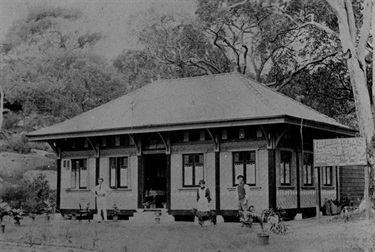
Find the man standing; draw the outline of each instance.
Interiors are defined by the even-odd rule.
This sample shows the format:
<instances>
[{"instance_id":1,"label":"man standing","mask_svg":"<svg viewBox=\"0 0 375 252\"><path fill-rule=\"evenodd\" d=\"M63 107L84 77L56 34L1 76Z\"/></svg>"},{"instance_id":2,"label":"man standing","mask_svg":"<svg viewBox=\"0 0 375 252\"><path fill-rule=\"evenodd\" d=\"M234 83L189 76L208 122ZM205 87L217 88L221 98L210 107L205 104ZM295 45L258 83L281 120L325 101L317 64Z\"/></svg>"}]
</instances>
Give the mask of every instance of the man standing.
<instances>
[{"instance_id":1,"label":"man standing","mask_svg":"<svg viewBox=\"0 0 375 252\"><path fill-rule=\"evenodd\" d=\"M237 187L236 187L238 199L238 207L239 211L247 211L249 206L250 188L247 184L244 183L244 179L243 175L238 175L237 177L238 183Z\"/></svg>"},{"instance_id":2,"label":"man standing","mask_svg":"<svg viewBox=\"0 0 375 252\"><path fill-rule=\"evenodd\" d=\"M99 178L98 181L98 185L94 187L91 191L95 195L97 203L97 210L98 210L97 214L97 218L98 222L101 222L102 218L101 211L103 211L103 213L104 221L107 222L107 201L106 199L108 195L110 195L112 190L106 185L103 183L104 179L103 178Z\"/></svg>"}]
</instances>

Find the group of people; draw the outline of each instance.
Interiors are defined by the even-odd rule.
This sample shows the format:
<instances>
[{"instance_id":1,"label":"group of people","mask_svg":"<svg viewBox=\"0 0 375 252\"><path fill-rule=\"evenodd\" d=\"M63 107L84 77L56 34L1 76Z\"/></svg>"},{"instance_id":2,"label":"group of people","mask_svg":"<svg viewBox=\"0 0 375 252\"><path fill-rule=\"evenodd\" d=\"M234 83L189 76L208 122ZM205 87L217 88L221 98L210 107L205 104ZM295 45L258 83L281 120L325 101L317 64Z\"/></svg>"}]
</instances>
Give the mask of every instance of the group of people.
<instances>
[{"instance_id":1,"label":"group of people","mask_svg":"<svg viewBox=\"0 0 375 252\"><path fill-rule=\"evenodd\" d=\"M107 222L107 202L106 200L107 196L111 194L112 190L108 186L103 183L104 179L99 177L98 181L98 185L94 187L91 191L94 195L96 197L98 214L96 216L98 222L101 222L104 218L104 222ZM249 207L250 187L244 183L244 178L241 174L237 176L238 185L236 186L238 205L238 211L246 211ZM207 213L211 212L210 205L211 200L209 188L205 186L205 180L200 180L199 183L200 188L197 191L197 209L196 207L198 213Z\"/></svg>"},{"instance_id":2,"label":"group of people","mask_svg":"<svg viewBox=\"0 0 375 252\"><path fill-rule=\"evenodd\" d=\"M238 208L239 211L244 211L248 210L249 206L250 187L246 184L244 182L244 176L238 174L237 178L238 184L236 187L237 194ZM211 200L210 194L210 190L205 185L205 181L200 179L199 184L200 188L198 189L197 194L197 210L201 212L205 212L210 211L210 207L209 204Z\"/></svg>"}]
</instances>

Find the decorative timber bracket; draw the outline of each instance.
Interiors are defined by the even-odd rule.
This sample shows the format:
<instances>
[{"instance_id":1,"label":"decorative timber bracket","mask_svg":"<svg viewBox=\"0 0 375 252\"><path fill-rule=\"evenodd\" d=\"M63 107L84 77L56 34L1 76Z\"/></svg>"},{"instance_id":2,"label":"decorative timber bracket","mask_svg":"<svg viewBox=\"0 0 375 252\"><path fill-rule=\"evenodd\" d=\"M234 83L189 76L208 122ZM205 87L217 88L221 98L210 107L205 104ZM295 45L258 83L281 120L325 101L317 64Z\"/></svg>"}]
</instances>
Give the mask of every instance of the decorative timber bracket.
<instances>
[{"instance_id":1,"label":"decorative timber bracket","mask_svg":"<svg viewBox=\"0 0 375 252\"><path fill-rule=\"evenodd\" d=\"M266 131L265 127L264 126L260 126L260 128L262 131L266 139L267 143L267 147L268 149L272 149L273 147L273 141L271 133Z\"/></svg>"},{"instance_id":2,"label":"decorative timber bracket","mask_svg":"<svg viewBox=\"0 0 375 252\"><path fill-rule=\"evenodd\" d=\"M159 132L157 132L164 144L167 156L168 155L172 154L171 153L170 138L168 137L163 137L163 135Z\"/></svg>"},{"instance_id":3,"label":"decorative timber bracket","mask_svg":"<svg viewBox=\"0 0 375 252\"><path fill-rule=\"evenodd\" d=\"M59 161L62 157L61 153L61 149L59 147L58 148L56 143L57 142L51 141L46 142L48 143L56 154L57 155L57 159L59 159Z\"/></svg>"},{"instance_id":4,"label":"decorative timber bracket","mask_svg":"<svg viewBox=\"0 0 375 252\"><path fill-rule=\"evenodd\" d=\"M141 156L142 150L142 145L141 141L137 141L136 143L134 136L132 134L128 134L129 136L129 137L134 145L136 150L136 154L137 156Z\"/></svg>"},{"instance_id":5,"label":"decorative timber bracket","mask_svg":"<svg viewBox=\"0 0 375 252\"><path fill-rule=\"evenodd\" d=\"M291 130L292 126L292 125L291 125L283 131L277 138L275 142L275 147L277 147L282 138L290 128Z\"/></svg>"},{"instance_id":6,"label":"decorative timber bracket","mask_svg":"<svg viewBox=\"0 0 375 252\"><path fill-rule=\"evenodd\" d=\"M211 131L209 130L211 129L206 128L207 131L210 136L212 141L213 141L214 145L214 150L215 152L219 152L220 150L219 140L218 139L217 134L213 135Z\"/></svg>"},{"instance_id":7,"label":"decorative timber bracket","mask_svg":"<svg viewBox=\"0 0 375 252\"><path fill-rule=\"evenodd\" d=\"M95 157L99 157L100 155L100 153L99 144L96 144L96 146L94 146L90 139L88 138L90 137L86 137L87 140L91 147L94 151L95 155Z\"/></svg>"}]
</instances>

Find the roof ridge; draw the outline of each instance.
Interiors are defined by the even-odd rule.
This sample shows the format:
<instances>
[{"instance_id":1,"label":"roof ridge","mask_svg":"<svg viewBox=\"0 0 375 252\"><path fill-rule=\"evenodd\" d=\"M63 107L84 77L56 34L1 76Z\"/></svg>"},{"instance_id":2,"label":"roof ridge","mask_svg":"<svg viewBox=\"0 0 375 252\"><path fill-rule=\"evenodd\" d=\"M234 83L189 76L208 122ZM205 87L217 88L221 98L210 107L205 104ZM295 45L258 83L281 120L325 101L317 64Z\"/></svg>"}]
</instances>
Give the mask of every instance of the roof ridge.
<instances>
[{"instance_id":1,"label":"roof ridge","mask_svg":"<svg viewBox=\"0 0 375 252\"><path fill-rule=\"evenodd\" d=\"M270 107L274 110L276 110L276 106L275 108L274 105L252 85L253 84L248 81L249 80L251 79L244 75L243 74L237 73L238 76L237 76L240 80L249 90L253 92L253 94L260 98L260 99L265 105Z\"/></svg>"},{"instance_id":2,"label":"roof ridge","mask_svg":"<svg viewBox=\"0 0 375 252\"><path fill-rule=\"evenodd\" d=\"M150 83L151 84L160 82L164 81L173 80L179 80L192 79L205 78L215 76L215 77L218 76L227 75L236 74L236 72L234 70L233 72L229 72L214 74L208 74L200 75L189 77L179 77L173 78L159 79L155 81Z\"/></svg>"},{"instance_id":3,"label":"roof ridge","mask_svg":"<svg viewBox=\"0 0 375 252\"><path fill-rule=\"evenodd\" d=\"M309 110L319 114L323 116L328 119L335 121L335 122L340 124L346 127L348 127L348 126L343 124L339 122L333 118L326 115L304 104L282 93L270 88L267 86L262 84L255 80L251 79L251 78L241 74L242 78L253 81L254 82L259 85L260 85L268 90L269 90L286 98L287 99L292 101L308 109ZM256 89L255 87L252 88Z\"/></svg>"}]
</instances>

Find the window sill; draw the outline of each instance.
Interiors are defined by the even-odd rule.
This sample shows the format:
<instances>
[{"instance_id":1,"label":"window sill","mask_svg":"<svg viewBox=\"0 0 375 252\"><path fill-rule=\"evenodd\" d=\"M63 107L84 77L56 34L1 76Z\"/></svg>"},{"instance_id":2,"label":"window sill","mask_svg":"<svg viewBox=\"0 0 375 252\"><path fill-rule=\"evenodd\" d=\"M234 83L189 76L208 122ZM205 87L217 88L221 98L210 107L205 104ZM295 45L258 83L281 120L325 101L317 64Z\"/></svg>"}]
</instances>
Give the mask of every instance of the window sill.
<instances>
[{"instance_id":1,"label":"window sill","mask_svg":"<svg viewBox=\"0 0 375 252\"><path fill-rule=\"evenodd\" d=\"M250 191L255 191L260 190L263 188L260 186L248 186L250 187ZM230 187L226 189L229 191L235 191L236 189L236 187Z\"/></svg>"},{"instance_id":2,"label":"window sill","mask_svg":"<svg viewBox=\"0 0 375 252\"><path fill-rule=\"evenodd\" d=\"M111 188L112 192L121 191L132 191L132 188L116 188L118 189L114 188Z\"/></svg>"},{"instance_id":3,"label":"window sill","mask_svg":"<svg viewBox=\"0 0 375 252\"><path fill-rule=\"evenodd\" d=\"M89 192L92 190L88 189L67 189L64 191L69 192Z\"/></svg>"},{"instance_id":4,"label":"window sill","mask_svg":"<svg viewBox=\"0 0 375 252\"><path fill-rule=\"evenodd\" d=\"M199 187L199 186L195 187L189 187L179 188L176 190L181 191L195 191L200 188Z\"/></svg>"},{"instance_id":5,"label":"window sill","mask_svg":"<svg viewBox=\"0 0 375 252\"><path fill-rule=\"evenodd\" d=\"M315 190L315 187L313 186L302 186L301 189L306 190Z\"/></svg>"},{"instance_id":6,"label":"window sill","mask_svg":"<svg viewBox=\"0 0 375 252\"><path fill-rule=\"evenodd\" d=\"M296 188L293 186L279 186L278 189L283 190L293 190Z\"/></svg>"},{"instance_id":7,"label":"window sill","mask_svg":"<svg viewBox=\"0 0 375 252\"><path fill-rule=\"evenodd\" d=\"M322 189L331 190L336 188L333 186L323 186Z\"/></svg>"}]
</instances>

